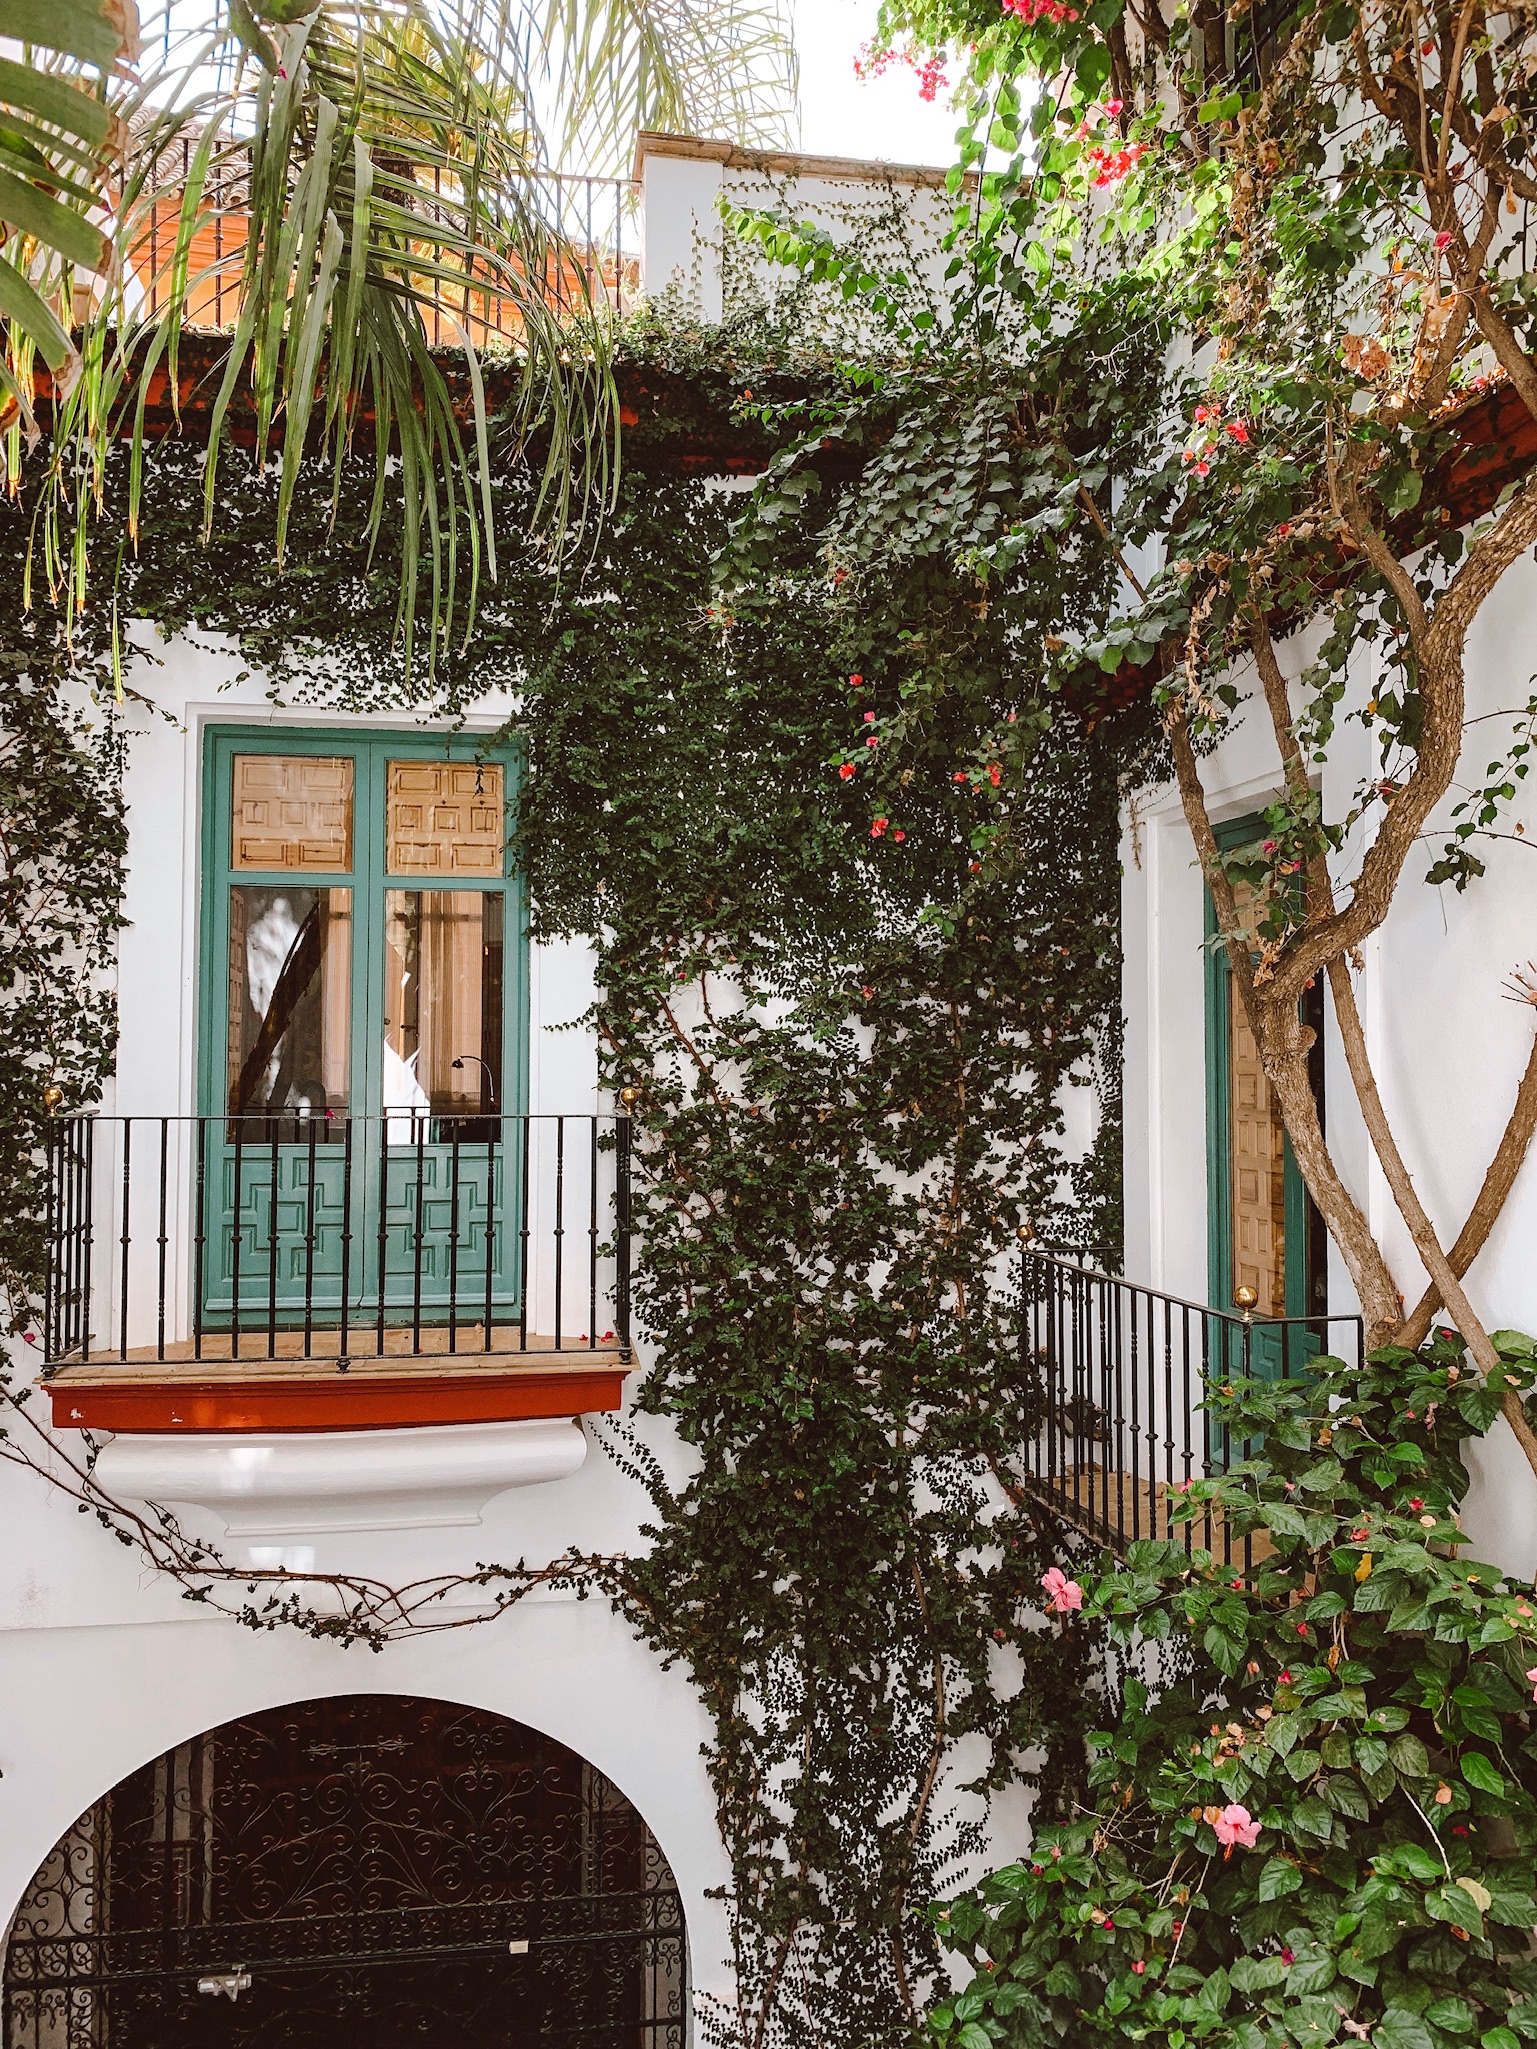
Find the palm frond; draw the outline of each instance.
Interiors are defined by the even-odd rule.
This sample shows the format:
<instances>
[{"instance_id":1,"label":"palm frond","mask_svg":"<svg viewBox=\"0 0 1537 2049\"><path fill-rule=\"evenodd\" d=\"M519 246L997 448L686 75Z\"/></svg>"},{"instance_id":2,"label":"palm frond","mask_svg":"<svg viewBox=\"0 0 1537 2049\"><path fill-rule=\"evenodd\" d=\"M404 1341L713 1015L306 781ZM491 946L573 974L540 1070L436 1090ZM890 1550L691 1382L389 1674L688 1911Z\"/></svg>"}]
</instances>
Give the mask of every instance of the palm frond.
<instances>
[{"instance_id":1,"label":"palm frond","mask_svg":"<svg viewBox=\"0 0 1537 2049\"><path fill-rule=\"evenodd\" d=\"M789 0L598 0L532 0L542 8L541 35L553 103L561 113L558 146L562 162L602 175L627 173L635 135L641 128L720 137L755 146L784 147L798 134L797 65Z\"/></svg>"}]
</instances>

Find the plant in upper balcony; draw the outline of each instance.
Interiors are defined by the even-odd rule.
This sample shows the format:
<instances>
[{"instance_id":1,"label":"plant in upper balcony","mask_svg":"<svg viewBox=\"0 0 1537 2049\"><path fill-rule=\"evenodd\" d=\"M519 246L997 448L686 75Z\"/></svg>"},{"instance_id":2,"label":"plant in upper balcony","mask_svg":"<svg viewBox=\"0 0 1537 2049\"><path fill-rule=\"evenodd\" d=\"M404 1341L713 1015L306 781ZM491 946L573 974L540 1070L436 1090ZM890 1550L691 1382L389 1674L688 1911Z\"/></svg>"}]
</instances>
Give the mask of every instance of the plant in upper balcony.
<instances>
[{"instance_id":1,"label":"plant in upper balcony","mask_svg":"<svg viewBox=\"0 0 1537 2049\"><path fill-rule=\"evenodd\" d=\"M1502 1209L1537 1125L1537 1041L1477 1200L1456 1237L1427 1214L1378 1091L1352 982L1427 832L1447 840L1429 879L1466 887L1528 771L1533 704L1513 711L1508 748L1468 738L1464 668L1469 633L1491 594L1537 539L1537 476L1517 466L1487 511L1458 496L1453 461L1469 408L1499 391L1537 417L1536 286L1519 210L1537 196L1537 8L1484 9L1476 0L1313 0L1266 10L1101 0L1080 9L982 0L887 0L881 36L969 52L948 318L919 327L898 278L866 280L825 233L739 212L736 225L820 276L844 276L908 341L923 374L888 378L845 433L927 450L991 414L990 473L952 462L953 495L906 506L908 542L944 557L958 575L955 611L923 643L963 648L966 604L1035 603L1044 651L1038 687L1004 725L969 682L962 658L904 664L902 717L860 779L873 813L896 815L892 789L912 767L902 734L970 693L974 740L955 767L978 791L978 863L1008 861L1013 772L1058 702L1151 691L1237 989L1309 1191L1341 1252L1376 1342L1419 1342L1443 1301L1536 1470L1537 1435L1461 1282ZM1327 979L1354 1094L1429 1285L1408 1313L1382 1242L1335 1162L1310 1084L1302 994ZM1274 737L1276 791L1261 841L1221 847L1203 791L1202 761L1252 696ZM1374 763L1342 807L1327 810L1312 786L1349 720L1363 725ZM1112 619L1090 631L1051 616L1051 593L1107 572L1119 588ZM1318 617L1322 636L1300 680L1283 673L1277 638ZM819 469L815 444L783 456L775 488ZM1365 644L1377 671L1370 692L1347 695L1348 665ZM835 532L855 521L824 486L815 516ZM849 552L851 617L860 606L858 535ZM1151 350L1154 374L1124 374Z\"/></svg>"},{"instance_id":2,"label":"plant in upper balcony","mask_svg":"<svg viewBox=\"0 0 1537 2049\"><path fill-rule=\"evenodd\" d=\"M1253 1453L1221 1479L1194 1482L1180 1508L1187 1521L1209 1516L1214 1549L1145 1541L1084 1579L1084 1615L1100 1619L1126 1662L1116 1726L1090 1739L1092 1796L1075 1817L1037 1830L1027 1857L934 1911L944 1942L971 1960L972 1980L930 2014L930 2035L948 2049L1057 2042L1070 2049L1110 2040L1257 2049L1368 2041L1384 2049L1513 2049L1537 2036L1537 1734L1537 1595L1469 1556L1457 1516L1468 1484L1460 1447L1496 1419L1500 1397L1466 1371L1462 1342L1447 1330L1416 1352L1387 1347L1357 1370L1323 1358L1305 1383L1232 1383L1213 1392L1211 1417ZM1532 1340L1497 1332L1501 1360L1523 1389L1534 1381Z\"/></svg>"},{"instance_id":3,"label":"plant in upper balcony","mask_svg":"<svg viewBox=\"0 0 1537 2049\"><path fill-rule=\"evenodd\" d=\"M544 484L530 511L543 532L566 533L571 505L597 510L609 499L619 446L608 305L588 271L624 265L623 250L577 246L538 175L550 154L540 113L553 114L556 146L602 172L628 164L636 128L699 119L753 141L781 141L794 103L795 56L777 0L589 0L257 0L203 8L167 3L140 29L132 0L64 0L54 10L0 0L0 34L21 43L25 64L1 59L0 390L9 484L38 495L38 574L70 618L84 605L92 521L101 511L106 453L121 438L135 449L127 528L134 539L148 416L179 432L186 374L180 337L210 327L228 336L213 376L204 480L205 541L214 516L220 452L234 441L281 466L275 545L280 564L305 453L335 467L359 447L376 462L366 539L378 549L386 504L400 523L398 627L409 649L419 602L430 620L431 666L461 596L497 574L489 420L475 351L511 351L522 374L500 433L532 451ZM456 382L439 346L439 323L466 359Z\"/></svg>"}]
</instances>

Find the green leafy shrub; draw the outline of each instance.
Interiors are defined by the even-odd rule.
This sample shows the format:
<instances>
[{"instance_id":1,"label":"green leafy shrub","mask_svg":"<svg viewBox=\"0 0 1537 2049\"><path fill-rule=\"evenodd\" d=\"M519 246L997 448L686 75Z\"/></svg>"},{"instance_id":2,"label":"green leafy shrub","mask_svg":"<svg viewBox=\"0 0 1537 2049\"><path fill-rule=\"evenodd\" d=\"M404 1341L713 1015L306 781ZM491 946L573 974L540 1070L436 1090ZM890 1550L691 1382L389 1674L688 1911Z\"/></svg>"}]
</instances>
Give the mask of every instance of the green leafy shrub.
<instances>
[{"instance_id":1,"label":"green leafy shrub","mask_svg":"<svg viewBox=\"0 0 1537 2049\"><path fill-rule=\"evenodd\" d=\"M1537 2036L1537 1736L1534 1732L1537 1609L1532 1590L1467 1557L1457 1515L1469 1483L1460 1446L1492 1425L1500 1396L1466 1367L1460 1342L1440 1332L1418 1353L1381 1349L1360 1369L1322 1358L1305 1382L1228 1384L1212 1392L1207 1409L1251 1455L1222 1477L1194 1482L1179 1509L1214 1547L1143 1541L1083 1580L1083 1617L1100 1618L1125 1662L1115 1729L1091 1738L1091 1806L1067 1824L1042 1827L1027 1858L933 1912L944 1941L973 1963L971 1984L930 2012L929 2031L946 2049L1113 2040L1284 2049L1355 2039L1389 2049L1513 2049ZM1519 1388L1535 1380L1532 1340L1506 1331L1495 1340Z\"/></svg>"}]
</instances>

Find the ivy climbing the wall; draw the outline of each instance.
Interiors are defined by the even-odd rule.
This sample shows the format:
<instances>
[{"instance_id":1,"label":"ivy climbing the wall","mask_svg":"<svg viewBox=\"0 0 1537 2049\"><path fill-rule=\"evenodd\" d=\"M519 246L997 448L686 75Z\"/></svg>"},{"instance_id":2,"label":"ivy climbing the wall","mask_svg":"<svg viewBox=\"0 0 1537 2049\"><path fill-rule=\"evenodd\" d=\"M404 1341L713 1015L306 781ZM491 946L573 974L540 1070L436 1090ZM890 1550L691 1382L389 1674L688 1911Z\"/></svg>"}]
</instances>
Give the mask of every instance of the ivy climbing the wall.
<instances>
[{"instance_id":1,"label":"ivy climbing the wall","mask_svg":"<svg viewBox=\"0 0 1537 2049\"><path fill-rule=\"evenodd\" d=\"M649 1545L633 1558L558 1560L565 1581L608 1594L663 1657L685 1665L715 1721L708 1760L731 1864L739 2008L710 2017L722 2042L877 2044L905 2040L935 1986L940 1954L925 1906L979 1847L987 1800L1012 1787L1063 1813L1079 1780L1094 1666L1090 1638L1039 1627L1040 1583L1063 1541L1028 1498L1019 1461L1042 1397L1014 1315L1017 1230L1105 1245L1118 1237L1116 803L1140 730L1085 705L1041 710L1042 638L1057 592L997 573L985 602L955 562L955 536L1036 499L1045 462L1019 405L957 423L921 477L942 512L933 547L907 547L897 407L872 413L859 378L736 329L706 339L652 325L632 337L625 384L636 413L618 507L580 575L514 543L430 709L454 713L492 689L512 690L530 769L516 830L537 935L589 934L600 955L598 1030L606 1082L635 1088L644 1249L637 1301L652 1363L638 1399L693 1448L690 1477L669 1480L639 1432L609 1431L610 1451L651 1493ZM56 719L68 664L109 643L110 611L180 633L230 635L279 701L419 711L394 643L395 577L363 544L372 469L346 470L334 523L328 478L305 478L289 518L290 575L272 571L275 480L225 471L210 545L200 547L197 449L160 447L144 475L140 549L51 655L41 719ZM97 1494L89 1505L203 1598L262 1628L287 1622L362 1643L432 1624L436 1597L333 1582L330 1613L178 1541L168 1518L146 1531ZM110 1069L110 1040L80 1004L47 1026L69 1105L87 1101ZM748 501L686 472L678 443L788 462ZM495 483L499 531L526 533L528 475L507 469ZM120 914L118 862L109 844L92 872L100 933ZM846 420L814 485L797 445L809 422ZM509 1566L480 1578L491 1614L543 1574ZM994 774L987 735L1024 724L1034 741ZM142 635L125 684L154 702L154 657ZM873 811L870 763L890 758L899 800ZM29 1089L19 1134L35 1162L41 1091ZM22 1241L17 1287L36 1289L38 1243ZM1074 617L1099 615L1092 584L1075 572ZM23 559L25 521L5 514L7 562ZM904 718L916 664L925 680L922 717ZM979 863L980 838L1003 832L1009 856ZM70 813L81 831L111 791ZM110 703L108 671L83 677Z\"/></svg>"}]
</instances>

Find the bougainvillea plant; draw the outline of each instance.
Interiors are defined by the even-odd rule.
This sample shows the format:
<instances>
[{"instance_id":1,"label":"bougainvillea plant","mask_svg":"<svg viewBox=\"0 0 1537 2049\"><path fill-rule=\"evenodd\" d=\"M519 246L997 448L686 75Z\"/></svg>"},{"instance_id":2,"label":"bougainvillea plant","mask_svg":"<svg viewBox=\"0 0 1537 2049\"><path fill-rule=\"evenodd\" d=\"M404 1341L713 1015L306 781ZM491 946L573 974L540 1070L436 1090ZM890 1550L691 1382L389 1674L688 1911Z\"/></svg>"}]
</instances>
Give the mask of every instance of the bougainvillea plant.
<instances>
[{"instance_id":1,"label":"bougainvillea plant","mask_svg":"<svg viewBox=\"0 0 1537 2049\"><path fill-rule=\"evenodd\" d=\"M1051 2043L1079 2049L1111 2039L1218 2049L1287 2049L1364 2040L1388 2049L1514 2049L1537 2034L1537 1593L1471 1556L1458 1518L1469 1480L1459 1450L1493 1423L1500 1405L1448 1330L1416 1352L1385 1347L1358 1369L1320 1358L1305 1381L1230 1383L1212 1390L1209 1412L1252 1454L1222 1478L1194 1482L1180 1505L1184 1540L1134 1543L1125 1562L1081 1572L1082 1616L1102 1623L1124 1661L1114 1726L1091 1740L1091 1798L1073 1818L1038 1828L1026 1857L934 1911L945 1941L972 1962L971 1982L931 2013L930 2034L947 2049ZM1501 1360L1523 1390L1537 1378L1531 1339L1497 1332Z\"/></svg>"},{"instance_id":2,"label":"bougainvillea plant","mask_svg":"<svg viewBox=\"0 0 1537 2049\"><path fill-rule=\"evenodd\" d=\"M998 436L1030 446L1056 494L1050 507L1001 507L985 532L957 536L950 557L985 605L1000 578L1040 590L1107 554L1119 575L1106 626L1046 625L1045 705L1107 674L1154 697L1229 966L1310 1195L1340 1250L1375 1341L1419 1342L1442 1302L1484 1375L1499 1375L1485 1323L1463 1288L1537 1128L1537 1044L1479 1198L1464 1221L1428 1215L1374 1079L1353 982L1427 831L1446 841L1429 879L1462 887L1474 878L1528 769L1533 705L1466 731L1464 651L1483 606L1537 538L1537 477L1516 467L1499 498L1459 499L1451 463L1473 408L1501 391L1537 414L1536 285L1525 212L1537 194L1537 10L1527 1L1496 11L1471 0L1307 0L1228 8L1211 1L886 0L880 34L965 57L950 304L937 322L905 301L899 280L865 277L824 230L737 212L737 225L878 309L925 372L870 395L870 413L899 399L901 424L880 423L892 446L932 443L994 402ZM1360 1114L1429 1284L1417 1305L1330 1147L1310 1082L1302 992L1326 978ZM1203 762L1250 698L1274 742L1274 791L1263 836L1243 848L1218 845L1203 780ZM1038 717L995 729L979 714L974 767L1001 769L1003 821L1011 766L1039 736ZM1348 720L1363 728L1368 768L1326 804L1314 787ZM966 684L952 669L914 664L906 715L913 725ZM895 815L895 787L913 762L886 743L863 780L872 816ZM1124 376L1116 419L1085 403L1084 383L1114 376L1151 344L1161 355L1157 377ZM1537 1435L1508 1389L1505 1416L1537 1469ZM1322 622L1305 668L1283 646L1293 627ZM1006 832L983 858L1008 859Z\"/></svg>"}]
</instances>

